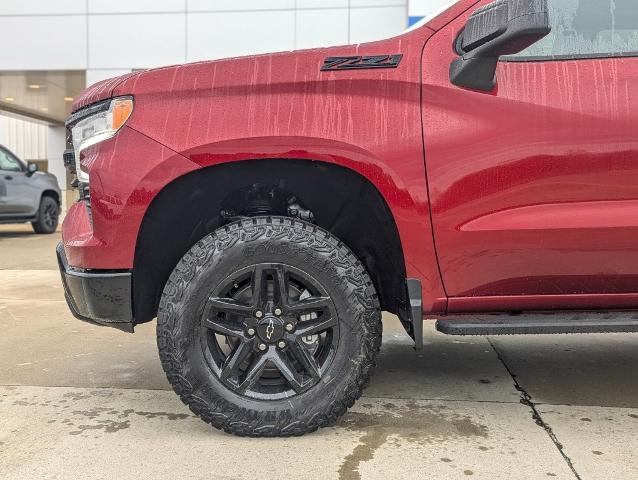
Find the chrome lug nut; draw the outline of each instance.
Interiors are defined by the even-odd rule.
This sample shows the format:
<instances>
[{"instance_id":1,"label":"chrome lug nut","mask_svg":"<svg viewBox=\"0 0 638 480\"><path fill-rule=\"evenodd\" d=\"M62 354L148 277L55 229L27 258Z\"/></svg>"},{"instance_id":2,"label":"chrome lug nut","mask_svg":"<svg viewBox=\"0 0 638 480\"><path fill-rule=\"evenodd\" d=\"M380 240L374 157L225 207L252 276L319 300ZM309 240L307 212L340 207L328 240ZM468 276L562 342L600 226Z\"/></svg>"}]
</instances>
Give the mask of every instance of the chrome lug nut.
<instances>
[{"instance_id":1,"label":"chrome lug nut","mask_svg":"<svg viewBox=\"0 0 638 480\"><path fill-rule=\"evenodd\" d=\"M286 323L285 326L285 330L289 332L293 330L294 329L294 325L291 323Z\"/></svg>"},{"instance_id":2,"label":"chrome lug nut","mask_svg":"<svg viewBox=\"0 0 638 480\"><path fill-rule=\"evenodd\" d=\"M260 343L258 347L260 351L265 351L267 349L267 345L263 343Z\"/></svg>"},{"instance_id":3,"label":"chrome lug nut","mask_svg":"<svg viewBox=\"0 0 638 480\"><path fill-rule=\"evenodd\" d=\"M282 313L282 309L280 308L275 308L274 310L274 314L277 316L281 315Z\"/></svg>"},{"instance_id":4,"label":"chrome lug nut","mask_svg":"<svg viewBox=\"0 0 638 480\"><path fill-rule=\"evenodd\" d=\"M283 340L278 342L278 346L279 348L283 348L287 345L286 344Z\"/></svg>"},{"instance_id":5,"label":"chrome lug nut","mask_svg":"<svg viewBox=\"0 0 638 480\"><path fill-rule=\"evenodd\" d=\"M259 319L263 317L263 312L261 310L257 310L254 314L255 317Z\"/></svg>"},{"instance_id":6,"label":"chrome lug nut","mask_svg":"<svg viewBox=\"0 0 638 480\"><path fill-rule=\"evenodd\" d=\"M247 334L251 336L253 336L255 333L255 329L253 328L248 328L247 330Z\"/></svg>"}]
</instances>

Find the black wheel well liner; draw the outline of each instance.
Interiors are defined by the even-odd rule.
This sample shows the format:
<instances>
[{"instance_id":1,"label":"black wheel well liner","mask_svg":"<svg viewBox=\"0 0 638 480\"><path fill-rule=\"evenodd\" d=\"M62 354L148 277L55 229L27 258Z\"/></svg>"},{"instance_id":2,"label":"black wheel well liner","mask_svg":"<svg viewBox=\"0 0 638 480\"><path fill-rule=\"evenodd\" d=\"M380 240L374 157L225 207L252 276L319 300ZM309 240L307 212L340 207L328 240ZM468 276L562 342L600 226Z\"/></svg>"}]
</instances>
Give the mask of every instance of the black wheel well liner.
<instances>
[{"instance_id":1,"label":"black wheel well liner","mask_svg":"<svg viewBox=\"0 0 638 480\"><path fill-rule=\"evenodd\" d=\"M54 190L47 189L42 192L41 197L49 196L53 198L57 203L59 207L61 204L61 199L59 193Z\"/></svg>"},{"instance_id":2,"label":"black wheel well liner","mask_svg":"<svg viewBox=\"0 0 638 480\"><path fill-rule=\"evenodd\" d=\"M255 183L276 184L291 193L313 212L316 224L329 231L351 248L366 267L379 294L382 309L398 314L407 304L405 263L400 239L394 218L383 197L369 180L351 169L324 162L288 159L260 159L234 162L199 169L176 179L160 191L147 210L138 233L133 270L133 299L135 323L147 322L155 317L164 285L178 261L196 242L228 221L220 213L222 203L230 194Z\"/></svg>"}]
</instances>

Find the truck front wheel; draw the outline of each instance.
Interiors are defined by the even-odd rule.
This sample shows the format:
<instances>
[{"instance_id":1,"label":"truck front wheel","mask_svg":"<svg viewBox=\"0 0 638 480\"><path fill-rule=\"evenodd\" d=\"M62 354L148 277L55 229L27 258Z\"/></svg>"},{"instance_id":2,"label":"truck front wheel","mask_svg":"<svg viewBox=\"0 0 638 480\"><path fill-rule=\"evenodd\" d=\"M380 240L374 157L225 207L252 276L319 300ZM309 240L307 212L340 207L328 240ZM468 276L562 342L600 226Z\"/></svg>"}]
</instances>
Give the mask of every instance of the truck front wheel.
<instances>
[{"instance_id":1,"label":"truck front wheel","mask_svg":"<svg viewBox=\"0 0 638 480\"><path fill-rule=\"evenodd\" d=\"M259 436L281 436L300 435L331 424L354 403L369 380L380 339L380 309L377 294L366 270L350 249L329 233L310 223L283 217L256 217L226 225L198 242L178 263L164 289L159 308L157 333L161 361L170 383L185 404L198 416L215 427L238 435Z\"/></svg>"},{"instance_id":2,"label":"truck front wheel","mask_svg":"<svg viewBox=\"0 0 638 480\"><path fill-rule=\"evenodd\" d=\"M41 199L38 211L38 217L36 221L32 222L32 227L35 233L42 234L50 234L56 231L58 224L60 208L57 202L53 197L45 195Z\"/></svg>"}]
</instances>

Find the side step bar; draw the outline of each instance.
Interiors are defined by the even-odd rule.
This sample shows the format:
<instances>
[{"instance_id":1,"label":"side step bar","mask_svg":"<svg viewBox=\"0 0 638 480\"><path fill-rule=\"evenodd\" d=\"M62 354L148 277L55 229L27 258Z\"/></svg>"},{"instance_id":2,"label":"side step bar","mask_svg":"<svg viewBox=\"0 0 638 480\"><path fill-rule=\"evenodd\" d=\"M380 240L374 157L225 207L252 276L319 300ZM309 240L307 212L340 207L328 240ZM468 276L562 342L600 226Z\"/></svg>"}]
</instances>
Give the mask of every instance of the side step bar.
<instances>
[{"instance_id":1,"label":"side step bar","mask_svg":"<svg viewBox=\"0 0 638 480\"><path fill-rule=\"evenodd\" d=\"M530 334L602 333L638 332L638 312L610 312L604 313L584 312L578 313L566 312L554 313L528 313L517 315L506 315L488 314L448 316L438 319L436 323L436 329L444 334L453 335L505 335Z\"/></svg>"}]
</instances>

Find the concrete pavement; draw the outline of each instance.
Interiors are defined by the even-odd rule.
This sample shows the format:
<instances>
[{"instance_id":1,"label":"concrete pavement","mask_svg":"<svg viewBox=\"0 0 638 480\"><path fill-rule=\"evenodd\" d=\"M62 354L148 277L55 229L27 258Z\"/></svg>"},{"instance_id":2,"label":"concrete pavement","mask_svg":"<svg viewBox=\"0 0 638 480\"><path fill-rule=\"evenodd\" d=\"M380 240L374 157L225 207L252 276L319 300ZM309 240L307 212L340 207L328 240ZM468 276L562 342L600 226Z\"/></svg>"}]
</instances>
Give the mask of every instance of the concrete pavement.
<instances>
[{"instance_id":1,"label":"concrete pavement","mask_svg":"<svg viewBox=\"0 0 638 480\"><path fill-rule=\"evenodd\" d=\"M638 336L626 335L503 337L447 337L426 326L425 351L416 353L394 317L385 317L384 342L377 371L363 397L335 426L300 438L278 439L244 439L217 432L193 416L169 388L157 358L153 324L141 325L133 335L80 323L70 315L63 300L54 253L59 236L36 236L28 226L0 226L0 407L0 479L61 478L175 478L240 479L246 478L369 479L471 478L492 479L638 479L638 383L635 372L638 365Z\"/></svg>"}]
</instances>

